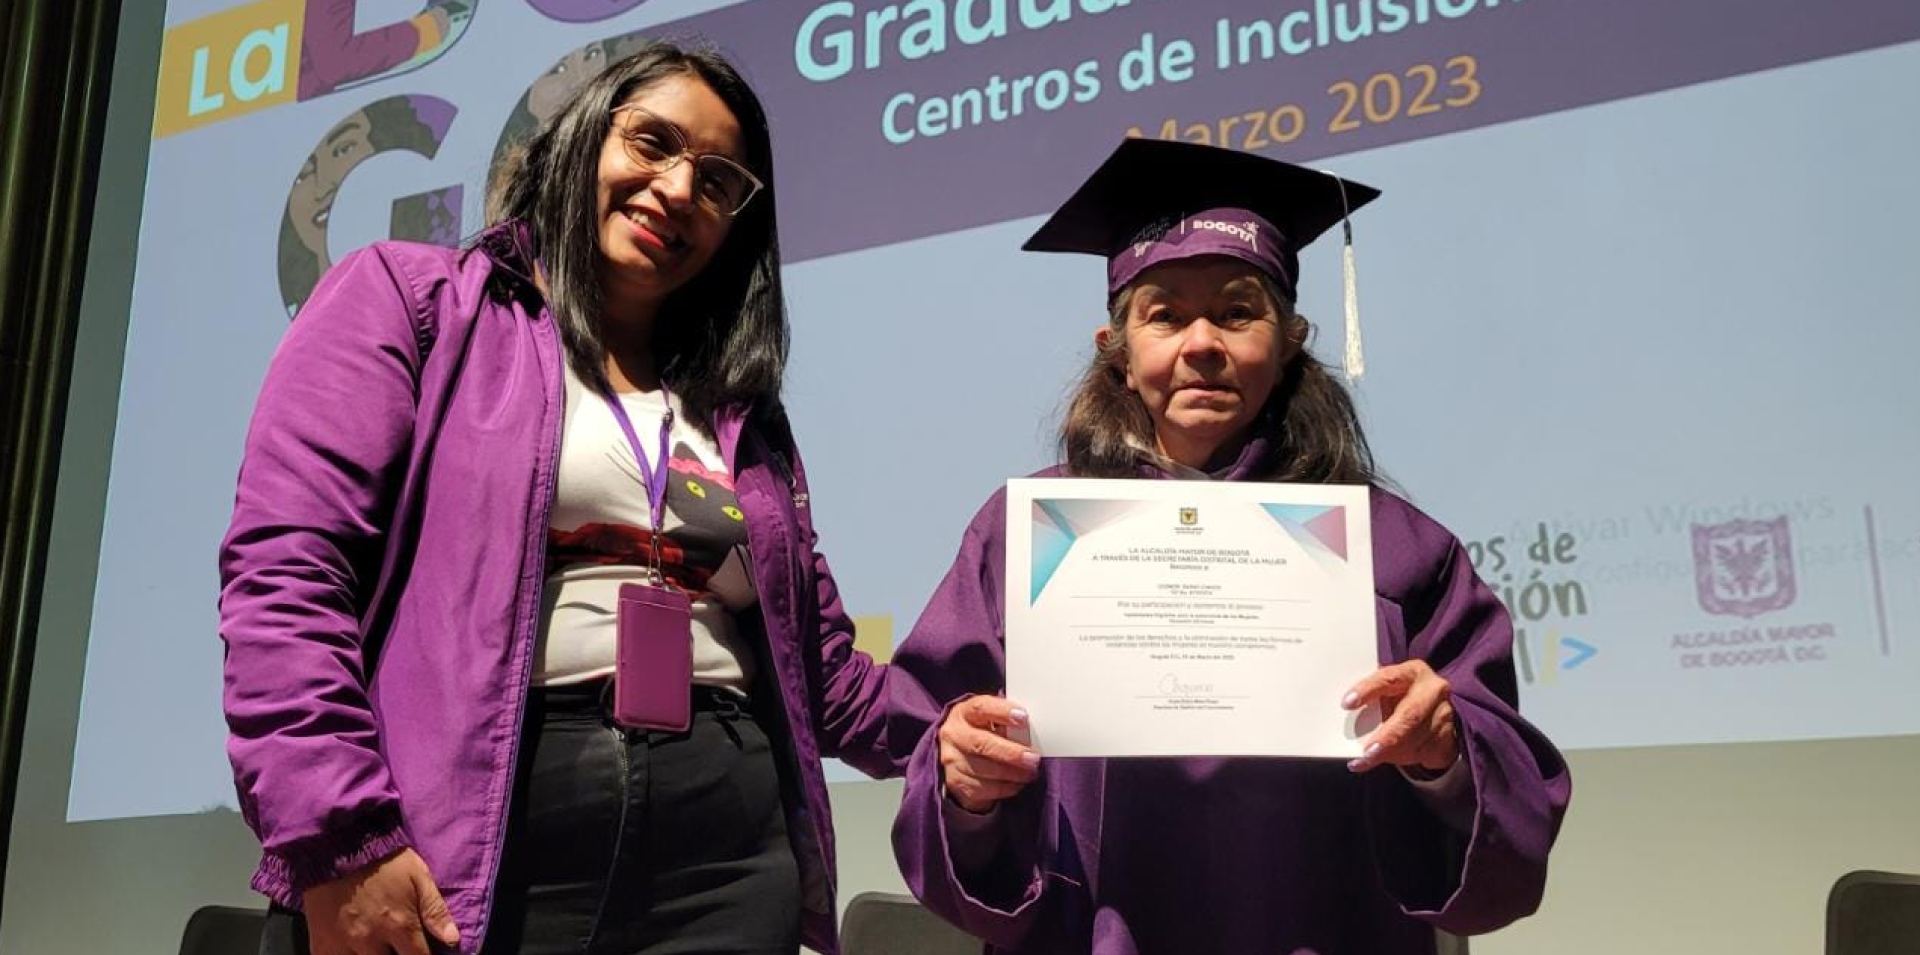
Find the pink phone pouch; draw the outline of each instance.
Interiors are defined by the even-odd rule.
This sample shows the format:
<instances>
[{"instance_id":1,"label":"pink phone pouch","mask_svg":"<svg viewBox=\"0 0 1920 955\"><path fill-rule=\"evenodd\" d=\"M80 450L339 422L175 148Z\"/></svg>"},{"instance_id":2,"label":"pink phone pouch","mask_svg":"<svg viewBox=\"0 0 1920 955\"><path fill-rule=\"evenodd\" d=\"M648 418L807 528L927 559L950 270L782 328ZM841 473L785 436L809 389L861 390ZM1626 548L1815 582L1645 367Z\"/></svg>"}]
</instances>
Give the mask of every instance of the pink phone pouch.
<instances>
[{"instance_id":1,"label":"pink phone pouch","mask_svg":"<svg viewBox=\"0 0 1920 955\"><path fill-rule=\"evenodd\" d=\"M636 729L682 732L690 728L692 662L690 597L682 590L631 583L621 585L617 609L617 636L613 718L621 725Z\"/></svg>"}]
</instances>

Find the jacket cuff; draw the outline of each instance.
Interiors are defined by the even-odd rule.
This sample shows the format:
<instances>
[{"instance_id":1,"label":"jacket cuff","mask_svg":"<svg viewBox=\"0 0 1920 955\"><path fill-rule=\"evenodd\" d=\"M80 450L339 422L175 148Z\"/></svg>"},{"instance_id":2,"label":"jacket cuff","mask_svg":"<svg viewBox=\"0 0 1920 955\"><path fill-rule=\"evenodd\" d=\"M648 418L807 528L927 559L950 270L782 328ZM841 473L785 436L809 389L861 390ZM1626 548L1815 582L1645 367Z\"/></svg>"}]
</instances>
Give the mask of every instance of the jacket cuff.
<instances>
[{"instance_id":1,"label":"jacket cuff","mask_svg":"<svg viewBox=\"0 0 1920 955\"><path fill-rule=\"evenodd\" d=\"M288 847L266 851L252 881L253 888L286 907L299 910L303 907L302 897L305 891L367 866L412 844L396 813L386 813L370 827L347 833L317 837Z\"/></svg>"},{"instance_id":2,"label":"jacket cuff","mask_svg":"<svg viewBox=\"0 0 1920 955\"><path fill-rule=\"evenodd\" d=\"M1461 754L1449 768L1437 774L1403 768L1399 771L1421 801L1456 832L1464 835L1471 834L1477 799L1471 772L1463 745Z\"/></svg>"},{"instance_id":3,"label":"jacket cuff","mask_svg":"<svg viewBox=\"0 0 1920 955\"><path fill-rule=\"evenodd\" d=\"M1002 815L999 802L984 813L976 813L961 806L952 799L943 783L939 788L940 814L950 858L957 872L965 874L979 873L989 868L999 854L1006 829L1000 822Z\"/></svg>"}]
</instances>

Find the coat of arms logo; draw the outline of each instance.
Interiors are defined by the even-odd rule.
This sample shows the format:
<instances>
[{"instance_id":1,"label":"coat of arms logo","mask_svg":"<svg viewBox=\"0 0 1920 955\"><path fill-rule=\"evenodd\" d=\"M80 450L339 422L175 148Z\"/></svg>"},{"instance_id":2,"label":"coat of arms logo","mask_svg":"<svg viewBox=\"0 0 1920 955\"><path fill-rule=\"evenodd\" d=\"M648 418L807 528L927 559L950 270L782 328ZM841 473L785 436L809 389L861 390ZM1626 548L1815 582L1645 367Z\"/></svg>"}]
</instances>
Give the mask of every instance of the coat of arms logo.
<instances>
[{"instance_id":1,"label":"coat of arms logo","mask_svg":"<svg viewBox=\"0 0 1920 955\"><path fill-rule=\"evenodd\" d=\"M1736 520L1714 525L1692 525L1692 539L1697 598L1702 608L1709 613L1750 618L1790 606L1796 597L1796 584L1788 519L1785 515L1767 520Z\"/></svg>"}]
</instances>

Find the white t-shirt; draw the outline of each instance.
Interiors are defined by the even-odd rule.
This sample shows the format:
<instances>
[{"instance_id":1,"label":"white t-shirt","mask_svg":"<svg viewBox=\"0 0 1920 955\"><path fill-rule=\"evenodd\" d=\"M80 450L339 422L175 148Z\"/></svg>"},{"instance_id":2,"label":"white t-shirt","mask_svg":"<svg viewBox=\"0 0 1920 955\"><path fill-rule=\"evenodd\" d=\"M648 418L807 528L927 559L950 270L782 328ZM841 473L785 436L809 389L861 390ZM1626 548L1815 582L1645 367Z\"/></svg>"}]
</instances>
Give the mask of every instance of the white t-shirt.
<instances>
[{"instance_id":1,"label":"white t-shirt","mask_svg":"<svg viewBox=\"0 0 1920 955\"><path fill-rule=\"evenodd\" d=\"M617 597L621 584L646 581L652 535L647 490L631 447L605 400L567 369L568 407L559 462L557 490L547 536L547 569L533 683L537 686L577 683L612 675L615 669ZM733 615L756 602L743 515L718 447L688 424L676 396L669 442L668 478L660 560L665 578L692 596L693 682L746 690L753 676L754 651L737 627ZM622 394L620 398L652 466L665 407L660 391Z\"/></svg>"}]
</instances>

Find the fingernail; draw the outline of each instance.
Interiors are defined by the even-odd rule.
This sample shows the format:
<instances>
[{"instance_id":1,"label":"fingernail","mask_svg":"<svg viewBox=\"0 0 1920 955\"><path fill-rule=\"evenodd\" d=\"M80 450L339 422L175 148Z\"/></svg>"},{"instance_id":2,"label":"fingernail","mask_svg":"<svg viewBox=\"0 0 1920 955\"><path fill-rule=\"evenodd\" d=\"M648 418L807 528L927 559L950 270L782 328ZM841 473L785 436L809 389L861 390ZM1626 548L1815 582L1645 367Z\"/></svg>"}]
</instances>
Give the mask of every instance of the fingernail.
<instances>
[{"instance_id":1,"label":"fingernail","mask_svg":"<svg viewBox=\"0 0 1920 955\"><path fill-rule=\"evenodd\" d=\"M1363 752L1363 757L1368 760L1372 760L1378 756L1382 750L1382 745L1378 743L1374 743L1367 746Z\"/></svg>"},{"instance_id":2,"label":"fingernail","mask_svg":"<svg viewBox=\"0 0 1920 955\"><path fill-rule=\"evenodd\" d=\"M1347 762L1346 767L1352 772L1362 772L1368 765L1366 758L1357 758Z\"/></svg>"},{"instance_id":3,"label":"fingernail","mask_svg":"<svg viewBox=\"0 0 1920 955\"><path fill-rule=\"evenodd\" d=\"M1037 768L1041 762L1041 758L1038 753L1031 751L1023 751L1020 757L1021 762L1029 768Z\"/></svg>"},{"instance_id":4,"label":"fingernail","mask_svg":"<svg viewBox=\"0 0 1920 955\"><path fill-rule=\"evenodd\" d=\"M1342 706L1347 709L1353 709L1359 704L1359 697L1357 692L1349 692L1342 698Z\"/></svg>"},{"instance_id":5,"label":"fingernail","mask_svg":"<svg viewBox=\"0 0 1920 955\"><path fill-rule=\"evenodd\" d=\"M1010 712L1010 717L1013 722L1018 723L1025 723L1028 719L1028 712L1022 708L1013 708Z\"/></svg>"}]
</instances>

